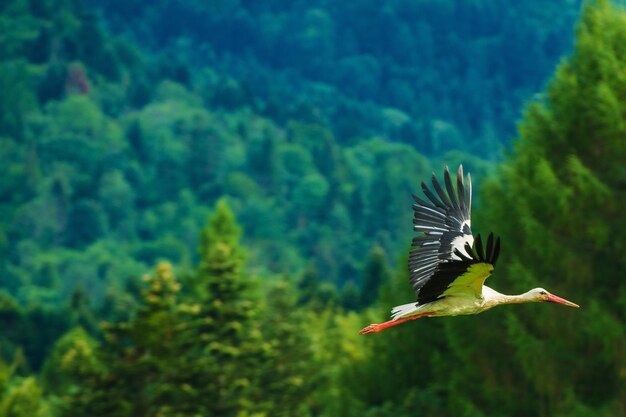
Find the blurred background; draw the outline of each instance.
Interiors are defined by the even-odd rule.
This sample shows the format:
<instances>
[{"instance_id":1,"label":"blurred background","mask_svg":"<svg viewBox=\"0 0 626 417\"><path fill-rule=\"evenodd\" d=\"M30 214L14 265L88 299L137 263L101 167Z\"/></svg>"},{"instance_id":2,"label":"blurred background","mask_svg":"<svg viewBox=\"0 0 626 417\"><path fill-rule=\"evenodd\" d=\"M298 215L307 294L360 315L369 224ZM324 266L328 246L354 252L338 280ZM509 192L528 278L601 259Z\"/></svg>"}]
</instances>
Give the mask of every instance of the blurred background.
<instances>
[{"instance_id":1,"label":"blurred background","mask_svg":"<svg viewBox=\"0 0 626 417\"><path fill-rule=\"evenodd\" d=\"M370 0L336 1L158 0L2 0L0 14L0 417L188 416L285 417L430 416L626 416L626 216L626 10L611 1ZM479 316L421 320L371 336L357 335L365 325L386 320L392 306L412 301L406 265L411 236L411 195L430 174L462 163L474 178L474 231L501 235L503 243L498 268L487 284L509 294L541 286L581 305L579 310L536 304L496 309Z\"/></svg>"}]
</instances>

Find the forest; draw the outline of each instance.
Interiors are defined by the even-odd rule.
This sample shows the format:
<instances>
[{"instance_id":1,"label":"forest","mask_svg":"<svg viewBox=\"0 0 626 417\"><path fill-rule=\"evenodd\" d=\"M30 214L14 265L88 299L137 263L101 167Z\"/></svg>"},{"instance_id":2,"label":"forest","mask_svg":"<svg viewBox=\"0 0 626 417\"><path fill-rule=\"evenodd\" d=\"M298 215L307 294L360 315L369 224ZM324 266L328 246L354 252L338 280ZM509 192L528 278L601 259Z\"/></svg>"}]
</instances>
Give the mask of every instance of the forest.
<instances>
[{"instance_id":1,"label":"forest","mask_svg":"<svg viewBox=\"0 0 626 417\"><path fill-rule=\"evenodd\" d=\"M9 0L0 3L0 405L0 416L12 417L381 416L626 416L626 286L621 274L626 268L625 220L626 197L626 8L609 0L523 2L400 0L392 2L266 1ZM406 266L411 237L411 196L431 174L461 163L474 179L473 229L502 237L502 254L494 275L487 284L511 294L542 286L581 304L580 311L539 304L504 307L477 316L423 319L374 335L358 335L362 326L387 319L391 307L414 300Z\"/></svg>"}]
</instances>

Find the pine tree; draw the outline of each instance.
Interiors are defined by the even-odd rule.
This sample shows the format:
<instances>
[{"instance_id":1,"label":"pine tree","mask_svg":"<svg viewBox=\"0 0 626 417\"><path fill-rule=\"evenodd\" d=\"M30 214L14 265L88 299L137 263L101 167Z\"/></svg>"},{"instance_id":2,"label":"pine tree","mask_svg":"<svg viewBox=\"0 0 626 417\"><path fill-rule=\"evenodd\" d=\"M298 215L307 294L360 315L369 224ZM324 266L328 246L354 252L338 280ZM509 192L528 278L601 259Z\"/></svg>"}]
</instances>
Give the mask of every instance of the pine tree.
<instances>
[{"instance_id":1,"label":"pine tree","mask_svg":"<svg viewBox=\"0 0 626 417\"><path fill-rule=\"evenodd\" d=\"M22 377L17 375L17 371L23 358L18 354L12 364L7 364L0 359L0 414L4 417L46 417L51 416L50 408L44 398L42 389L34 376Z\"/></svg>"},{"instance_id":2,"label":"pine tree","mask_svg":"<svg viewBox=\"0 0 626 417\"><path fill-rule=\"evenodd\" d=\"M263 366L270 357L270 345L264 344L255 314L257 302L250 279L243 273L244 253L238 241L241 231L225 201L220 201L201 236L200 249L200 260L191 292L181 301L179 283L173 274L171 266L166 263L159 264L153 274L145 277L137 312L129 320L106 325L103 330L105 340L97 351L99 367L94 367L91 372L70 374L79 382L72 386L80 387L70 395L61 415L84 416L161 416L170 415L178 417L205 415L233 416L246 415L271 406L262 394L261 375L267 375L267 366Z\"/></svg>"},{"instance_id":3,"label":"pine tree","mask_svg":"<svg viewBox=\"0 0 626 417\"><path fill-rule=\"evenodd\" d=\"M83 379L89 379L104 366L99 362L97 353L98 343L92 338L80 327L76 327L61 337L56 343L48 356L41 372L42 382L47 393L55 395L63 399L71 392L75 392L80 389Z\"/></svg>"},{"instance_id":4,"label":"pine tree","mask_svg":"<svg viewBox=\"0 0 626 417\"><path fill-rule=\"evenodd\" d=\"M366 265L363 274L363 283L361 291L360 302L361 307L366 307L372 304L378 297L381 284L389 280L389 273L386 265L384 249L379 245L374 245L370 251Z\"/></svg>"},{"instance_id":5,"label":"pine tree","mask_svg":"<svg viewBox=\"0 0 626 417\"><path fill-rule=\"evenodd\" d=\"M74 416L160 416L164 415L187 416L197 415L198 409L194 399L195 390L187 372L190 362L189 351L185 345L187 341L184 324L189 321L188 314L193 314L194 309L179 303L177 295L181 287L173 274L170 264L162 263L156 266L154 274L145 276L137 314L128 321L105 325L103 329L105 340L97 350L95 362L87 357L81 361L92 366L69 369L68 374L75 379L74 390L69 391L67 400L61 410L61 415ZM69 352L76 351L85 356L84 343L81 338L74 338L65 350Z\"/></svg>"},{"instance_id":6,"label":"pine tree","mask_svg":"<svg viewBox=\"0 0 626 417\"><path fill-rule=\"evenodd\" d=\"M306 311L297 306L295 292L288 281L281 281L273 286L267 294L261 327L265 344L264 360L261 364L260 381L262 396L260 403L264 405L261 410L266 412L268 416L287 417L308 416L313 404L313 396L320 383L320 373L316 367L309 324L310 318Z\"/></svg>"},{"instance_id":7,"label":"pine tree","mask_svg":"<svg viewBox=\"0 0 626 417\"><path fill-rule=\"evenodd\" d=\"M196 366L198 380L202 381L200 385L204 387L201 402L212 415L233 416L255 409L254 399L260 397L257 381L259 364L263 357L261 337L255 315L257 311L252 282L244 273L244 252L239 243L241 230L225 200L220 200L216 205L214 213L207 226L202 232L200 244L200 260L194 284L201 296L201 320L198 327L199 336L202 345Z\"/></svg>"},{"instance_id":8,"label":"pine tree","mask_svg":"<svg viewBox=\"0 0 626 417\"><path fill-rule=\"evenodd\" d=\"M626 385L620 369L626 369L626 359L621 352L626 345L626 333L621 319L626 303L626 293L620 283L626 266L624 229L626 222L621 209L626 203L624 165L626 158L626 53L626 12L603 1L586 4L577 32L575 52L560 65L543 99L530 105L520 126L520 138L513 153L498 171L499 175L481 189L480 200L483 205L476 220L503 237L502 256L493 278L504 292L521 292L533 287L541 286L581 303L581 311L556 308L550 305L529 305L518 309L496 310L481 316L480 326L466 318L445 322L451 354L436 366L437 374L455 375L443 382L451 401L448 407L456 414L522 416L526 415L547 416L582 415L607 416L621 414L626 407Z\"/></svg>"},{"instance_id":9,"label":"pine tree","mask_svg":"<svg viewBox=\"0 0 626 417\"><path fill-rule=\"evenodd\" d=\"M299 279L297 284L298 292L298 304L308 306L309 308L319 312L327 310L333 309L340 300L335 286L328 282L321 279L314 266L311 263L305 270Z\"/></svg>"}]
</instances>

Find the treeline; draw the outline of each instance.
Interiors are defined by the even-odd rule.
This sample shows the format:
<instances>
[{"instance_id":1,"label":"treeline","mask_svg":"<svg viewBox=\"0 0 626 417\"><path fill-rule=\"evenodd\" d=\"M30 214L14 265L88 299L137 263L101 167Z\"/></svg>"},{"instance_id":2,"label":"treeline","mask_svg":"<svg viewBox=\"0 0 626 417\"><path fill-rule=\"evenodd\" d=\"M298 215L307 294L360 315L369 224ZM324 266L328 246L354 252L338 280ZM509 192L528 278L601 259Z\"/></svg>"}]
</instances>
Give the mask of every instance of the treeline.
<instances>
[{"instance_id":1,"label":"treeline","mask_svg":"<svg viewBox=\"0 0 626 417\"><path fill-rule=\"evenodd\" d=\"M355 365L379 349L378 343L366 344L356 330L368 318L360 317L353 310L364 312L384 294L388 297L406 296L406 289L394 283L379 248L369 254L364 281L369 292L356 292L343 300L333 287L321 283L309 273L298 279L283 277L260 281L245 266L248 251L240 245L241 228L224 199L218 202L199 238L199 261L192 268L176 275L170 262L161 262L129 293L123 317L93 309L81 293L76 294L66 309L58 309L56 316L35 315L13 303L2 305L1 316L5 325L4 342L9 343L12 334L29 335L23 323L33 324L32 333L45 329L48 336L66 331L41 358L27 349L50 342L41 335L12 348L13 360L0 360L0 413L7 416L195 416L199 415L240 416L290 416L343 415L349 412L350 400L364 406L353 382ZM108 318L95 324L94 313ZM372 401L379 402L380 393Z\"/></svg>"},{"instance_id":2,"label":"treeline","mask_svg":"<svg viewBox=\"0 0 626 417\"><path fill-rule=\"evenodd\" d=\"M77 326L59 339L47 356L38 381L31 377L18 377L26 364L18 354L12 365L5 365L0 369L4 386L0 386L0 410L3 416L122 416L271 415L308 415L309 410L322 407L316 389L328 379L316 369L319 361L314 350L319 347L308 330L315 317L298 305L293 282L280 281L270 284L261 298L259 285L244 270L245 252L239 244L240 229L223 199L202 234L199 247L200 259L194 270L181 279L176 278L169 263L158 263L153 273L144 277L137 298L127 319L103 323L97 332L86 332L85 327Z\"/></svg>"}]
</instances>

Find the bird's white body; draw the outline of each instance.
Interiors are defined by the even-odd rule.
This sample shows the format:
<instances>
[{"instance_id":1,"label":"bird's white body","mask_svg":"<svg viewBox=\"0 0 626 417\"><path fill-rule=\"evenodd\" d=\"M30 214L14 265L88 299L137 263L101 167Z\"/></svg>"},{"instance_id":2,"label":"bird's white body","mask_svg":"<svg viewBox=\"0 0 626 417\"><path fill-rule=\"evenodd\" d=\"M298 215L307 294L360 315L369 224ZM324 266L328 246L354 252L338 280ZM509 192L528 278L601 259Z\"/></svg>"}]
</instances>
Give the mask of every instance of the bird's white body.
<instances>
[{"instance_id":1,"label":"bird's white body","mask_svg":"<svg viewBox=\"0 0 626 417\"><path fill-rule=\"evenodd\" d=\"M506 295L498 292L487 286L483 285L482 290L482 297L476 297L472 294L468 293L461 295L453 296L449 296L433 302L421 305L414 302L394 307L392 310L392 319L395 320L428 313L433 316L444 316L471 315L480 313L499 305L537 301L543 301L536 296L543 290L539 288L520 295Z\"/></svg>"}]
</instances>

